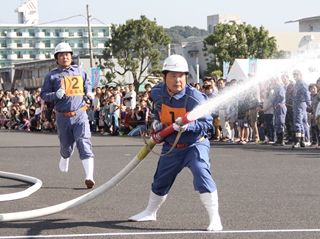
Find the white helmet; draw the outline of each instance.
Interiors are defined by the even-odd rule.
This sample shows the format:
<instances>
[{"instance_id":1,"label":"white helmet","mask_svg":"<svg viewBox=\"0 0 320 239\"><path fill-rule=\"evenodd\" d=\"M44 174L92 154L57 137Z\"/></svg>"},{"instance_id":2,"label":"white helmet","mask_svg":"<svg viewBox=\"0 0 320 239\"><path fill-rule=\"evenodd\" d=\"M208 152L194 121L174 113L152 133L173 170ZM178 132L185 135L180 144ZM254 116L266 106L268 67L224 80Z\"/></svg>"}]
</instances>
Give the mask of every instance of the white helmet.
<instances>
[{"instance_id":1,"label":"white helmet","mask_svg":"<svg viewBox=\"0 0 320 239\"><path fill-rule=\"evenodd\" d=\"M60 43L55 47L55 51L54 55L55 57L57 53L66 52L70 52L72 56L73 52L69 44L64 42L62 42Z\"/></svg>"},{"instance_id":2,"label":"white helmet","mask_svg":"<svg viewBox=\"0 0 320 239\"><path fill-rule=\"evenodd\" d=\"M165 71L174 72L183 72L187 74L189 73L188 66L188 64L185 58L179 55L172 55L168 57L167 57L163 64L162 73L167 72Z\"/></svg>"}]
</instances>

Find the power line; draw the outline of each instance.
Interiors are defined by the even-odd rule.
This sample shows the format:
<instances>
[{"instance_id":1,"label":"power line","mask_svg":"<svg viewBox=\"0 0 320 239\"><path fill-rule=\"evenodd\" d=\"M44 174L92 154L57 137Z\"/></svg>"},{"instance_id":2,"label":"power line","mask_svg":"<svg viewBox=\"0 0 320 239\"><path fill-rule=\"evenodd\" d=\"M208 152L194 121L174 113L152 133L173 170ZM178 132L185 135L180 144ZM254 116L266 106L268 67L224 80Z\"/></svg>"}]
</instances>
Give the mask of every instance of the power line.
<instances>
[{"instance_id":1,"label":"power line","mask_svg":"<svg viewBox=\"0 0 320 239\"><path fill-rule=\"evenodd\" d=\"M84 17L84 15L80 14L79 15L75 15L67 18L56 20L44 23L37 24L37 25L41 25L48 24L61 21L67 20L72 18L80 16Z\"/></svg>"},{"instance_id":2,"label":"power line","mask_svg":"<svg viewBox=\"0 0 320 239\"><path fill-rule=\"evenodd\" d=\"M22 26L20 28L20 26L13 29L20 29L33 27L37 27L48 24L58 22L63 21L77 17L79 17L80 16L85 18L86 19L87 19L84 15L80 14L72 16L66 18L55 20L43 23L27 25L23 24L19 24ZM96 18L92 18L91 21L93 20L97 20L98 21L104 25L109 25L104 23L103 22ZM85 23L82 25L86 25Z\"/></svg>"}]
</instances>

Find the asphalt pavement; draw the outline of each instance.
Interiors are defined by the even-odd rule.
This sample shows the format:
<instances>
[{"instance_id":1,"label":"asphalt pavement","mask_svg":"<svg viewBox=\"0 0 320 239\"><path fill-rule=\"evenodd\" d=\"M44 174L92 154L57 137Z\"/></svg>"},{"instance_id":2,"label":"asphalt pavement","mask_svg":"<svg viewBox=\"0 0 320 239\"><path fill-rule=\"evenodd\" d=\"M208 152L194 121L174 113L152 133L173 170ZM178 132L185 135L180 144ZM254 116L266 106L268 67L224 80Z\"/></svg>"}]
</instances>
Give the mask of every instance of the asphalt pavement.
<instances>
[{"instance_id":1,"label":"asphalt pavement","mask_svg":"<svg viewBox=\"0 0 320 239\"><path fill-rule=\"evenodd\" d=\"M98 189L121 171L135 156L145 144L145 140L139 137L101 136L94 133L92 140L95 157L95 178L96 184L93 190L86 189L84 183L84 171L77 152L72 155L68 174L59 171L58 163L60 158L57 133L38 133L14 131L0 131L0 171L22 174L40 179L43 183L42 187L30 196L19 200L0 202L0 238L206 238L320 238L320 167L319 150L310 147L292 150L291 146L277 147L269 145L242 145L212 142L210 155L212 174L218 188L220 207L220 214L224 230L220 232L205 232L209 219L207 213L199 198L199 194L193 190L192 175L187 168L180 173L165 202L158 212L157 221L140 223L127 221L127 219L145 209L148 201L153 175L157 164L158 155L151 152L133 172L119 184L101 195L76 207L51 215L9 222L1 222L1 215L45 208L66 202ZM23 191L33 184L0 177L0 195ZM153 148L156 153L160 153L160 145Z\"/></svg>"}]
</instances>

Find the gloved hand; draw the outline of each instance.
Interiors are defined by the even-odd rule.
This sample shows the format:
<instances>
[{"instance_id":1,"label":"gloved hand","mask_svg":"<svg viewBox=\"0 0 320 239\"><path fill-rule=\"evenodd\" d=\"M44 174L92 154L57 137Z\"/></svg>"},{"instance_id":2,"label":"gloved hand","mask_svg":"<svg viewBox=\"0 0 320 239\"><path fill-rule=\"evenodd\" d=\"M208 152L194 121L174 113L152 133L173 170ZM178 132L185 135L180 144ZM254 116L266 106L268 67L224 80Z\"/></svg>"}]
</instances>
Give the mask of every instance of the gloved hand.
<instances>
[{"instance_id":1,"label":"gloved hand","mask_svg":"<svg viewBox=\"0 0 320 239\"><path fill-rule=\"evenodd\" d=\"M63 99L61 98L66 94L65 90L64 90L60 88L56 93L56 95L59 99Z\"/></svg>"},{"instance_id":2,"label":"gloved hand","mask_svg":"<svg viewBox=\"0 0 320 239\"><path fill-rule=\"evenodd\" d=\"M179 124L175 123L173 123L173 126L174 130L179 132L180 130L182 133L186 131L188 127L188 124L187 124L180 126Z\"/></svg>"},{"instance_id":3,"label":"gloved hand","mask_svg":"<svg viewBox=\"0 0 320 239\"><path fill-rule=\"evenodd\" d=\"M154 120L154 122L152 124L152 129L155 133L161 131L165 126L158 120Z\"/></svg>"},{"instance_id":4,"label":"gloved hand","mask_svg":"<svg viewBox=\"0 0 320 239\"><path fill-rule=\"evenodd\" d=\"M94 100L95 96L94 93L90 92L89 92L86 94L87 96L90 100Z\"/></svg>"},{"instance_id":5,"label":"gloved hand","mask_svg":"<svg viewBox=\"0 0 320 239\"><path fill-rule=\"evenodd\" d=\"M188 126L188 124L183 125L182 118L183 117L178 117L175 121L175 123L173 123L173 127L176 131L180 131L183 132L187 130Z\"/></svg>"},{"instance_id":6,"label":"gloved hand","mask_svg":"<svg viewBox=\"0 0 320 239\"><path fill-rule=\"evenodd\" d=\"M178 117L175 121L176 124L180 126L183 126L182 117Z\"/></svg>"}]
</instances>

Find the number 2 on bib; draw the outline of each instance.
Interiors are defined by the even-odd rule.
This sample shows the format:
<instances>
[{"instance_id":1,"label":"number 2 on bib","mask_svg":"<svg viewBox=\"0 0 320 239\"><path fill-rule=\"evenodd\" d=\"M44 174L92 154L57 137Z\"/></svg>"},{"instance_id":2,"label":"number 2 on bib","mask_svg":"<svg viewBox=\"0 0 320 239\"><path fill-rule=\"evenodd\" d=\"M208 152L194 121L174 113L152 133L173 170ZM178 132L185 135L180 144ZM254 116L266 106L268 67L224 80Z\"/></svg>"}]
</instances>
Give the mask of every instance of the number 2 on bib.
<instances>
[{"instance_id":1,"label":"number 2 on bib","mask_svg":"<svg viewBox=\"0 0 320 239\"><path fill-rule=\"evenodd\" d=\"M66 96L82 96L84 92L83 81L83 80L82 76L64 76L65 86Z\"/></svg>"}]
</instances>

